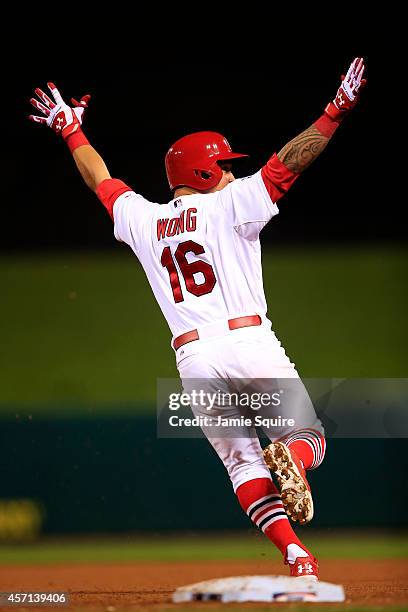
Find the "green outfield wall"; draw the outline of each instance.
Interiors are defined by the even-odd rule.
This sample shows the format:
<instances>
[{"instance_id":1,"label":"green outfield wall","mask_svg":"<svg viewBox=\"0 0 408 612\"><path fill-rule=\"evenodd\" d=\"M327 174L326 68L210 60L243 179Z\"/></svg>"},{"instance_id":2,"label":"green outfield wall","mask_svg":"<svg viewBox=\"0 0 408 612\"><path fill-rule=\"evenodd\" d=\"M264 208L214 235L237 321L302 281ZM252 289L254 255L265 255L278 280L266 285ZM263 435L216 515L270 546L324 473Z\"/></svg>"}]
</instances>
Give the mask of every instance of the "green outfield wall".
<instances>
[{"instance_id":1,"label":"green outfield wall","mask_svg":"<svg viewBox=\"0 0 408 612\"><path fill-rule=\"evenodd\" d=\"M242 512L233 492L225 469L205 439L157 439L155 419L139 416L131 418L67 419L52 420L37 418L2 422L1 479L0 509L2 500L32 500L41 511L41 531L47 533L112 532L156 530L202 530L250 528L250 523ZM405 439L350 440L328 440L327 458L319 468L309 473L315 499L316 511L313 523L314 527L339 527L362 526L400 527L406 525L406 507L407 497L403 484L406 480L408 443Z\"/></svg>"},{"instance_id":2,"label":"green outfield wall","mask_svg":"<svg viewBox=\"0 0 408 612\"><path fill-rule=\"evenodd\" d=\"M168 328L155 301L142 269L128 248L118 245L114 251L105 253L50 253L39 256L1 256L0 261L1 295L0 410L18 411L23 405L55 413L55 406L87 405L99 408L135 404L147 408L155 401L156 379L177 376ZM344 245L340 247L315 248L269 249L263 253L264 281L270 316L278 336L303 377L405 377L408 371L407 304L408 250L401 247L378 246L360 247Z\"/></svg>"}]
</instances>

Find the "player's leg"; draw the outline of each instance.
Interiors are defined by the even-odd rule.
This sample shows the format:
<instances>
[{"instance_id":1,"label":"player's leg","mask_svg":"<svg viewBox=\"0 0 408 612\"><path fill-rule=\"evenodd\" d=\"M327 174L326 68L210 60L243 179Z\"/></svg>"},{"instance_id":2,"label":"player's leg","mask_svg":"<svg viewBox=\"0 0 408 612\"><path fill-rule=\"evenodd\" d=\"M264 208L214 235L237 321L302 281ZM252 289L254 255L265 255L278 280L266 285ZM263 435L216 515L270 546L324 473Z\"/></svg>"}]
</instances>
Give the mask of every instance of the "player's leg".
<instances>
[{"instance_id":1,"label":"player's leg","mask_svg":"<svg viewBox=\"0 0 408 612\"><path fill-rule=\"evenodd\" d=\"M190 405L194 415L200 417L206 417L206 424L202 424L202 430L223 463L229 475L234 490L241 506L251 520L281 552L284 558L284 562L289 564L291 575L318 575L317 561L295 534L289 521L278 490L271 478L270 471L265 462L262 450L255 428L246 426L239 421L240 411L235 405L227 408L214 404L211 408L203 402ZM192 396L192 391L204 390L205 394L213 392L220 388L225 391L228 387L226 381L214 378L198 379L196 374L205 372L210 374L205 361L199 354L194 358L190 358L179 365L184 391ZM226 426L217 426L219 417L230 423L235 417L239 422Z\"/></svg>"},{"instance_id":2,"label":"player's leg","mask_svg":"<svg viewBox=\"0 0 408 612\"><path fill-rule=\"evenodd\" d=\"M256 329L252 335L249 329L239 335L239 329L236 335L231 335L230 340L233 345L234 360L230 365L229 371L234 377L240 375L243 380L251 380L251 387L255 390L272 393L278 391L280 400L279 406L270 405L262 406L259 410L260 417L273 419L278 413L282 418L291 419L294 425L264 429L265 433L272 443L265 450L265 459L268 466L277 478L286 511L292 520L306 523L312 519L314 510L311 489L306 476L306 470L318 467L323 460L326 446L323 427L315 412L311 399L293 364L288 357L273 333L260 333Z\"/></svg>"},{"instance_id":3,"label":"player's leg","mask_svg":"<svg viewBox=\"0 0 408 612\"><path fill-rule=\"evenodd\" d=\"M280 551L284 558L284 562L289 564L291 575L318 575L318 569L317 560L296 535L288 519L282 500L280 492L273 482L268 468L265 463L260 443L255 434L255 430L245 427L240 427L240 431L235 433L242 437L232 438L227 437L217 438L208 438L226 468L241 507L251 520Z\"/></svg>"},{"instance_id":4,"label":"player's leg","mask_svg":"<svg viewBox=\"0 0 408 612\"><path fill-rule=\"evenodd\" d=\"M273 482L268 468L264 459L262 449L254 428L241 423L230 427L217 428L212 424L219 416L231 418L241 416L240 410L235 406L227 408L215 405L209 411L208 406L199 403L191 406L194 416L205 416L210 420L210 424L201 428L226 468L241 506L253 522L283 554L285 562L289 564L291 575L317 575L317 561L302 543L293 531L283 506L280 494ZM183 354L183 358L178 360L177 364L185 392L190 393L198 388L210 393L220 389L226 391L230 390L228 377L225 377L226 352L229 356L231 347L224 338L222 342L200 343L192 343ZM217 355L221 355L221 359L216 359Z\"/></svg>"},{"instance_id":5,"label":"player's leg","mask_svg":"<svg viewBox=\"0 0 408 612\"><path fill-rule=\"evenodd\" d=\"M303 524L311 521L314 514L314 506L311 488L307 478L306 469L302 461L296 451L290 446L281 441L276 441L265 447L264 454L265 460L271 471L275 474L278 481L284 505L289 517L293 520Z\"/></svg>"},{"instance_id":6,"label":"player's leg","mask_svg":"<svg viewBox=\"0 0 408 612\"><path fill-rule=\"evenodd\" d=\"M299 460L302 466L306 470L313 470L320 466L324 458L326 449L326 440L323 432L316 429L306 429L308 428L296 430L278 441L283 442Z\"/></svg>"},{"instance_id":7,"label":"player's leg","mask_svg":"<svg viewBox=\"0 0 408 612\"><path fill-rule=\"evenodd\" d=\"M306 523L312 520L314 512L312 493L307 477L306 470L318 467L323 460L326 446L323 427L316 415L311 400L300 378L288 378L280 379L279 385L285 389L284 398L282 402L282 412L284 416L292 417L293 426L282 432L270 430L264 430L272 442L264 451L264 457L268 466L277 478L285 508L290 518L301 523Z\"/></svg>"},{"instance_id":8,"label":"player's leg","mask_svg":"<svg viewBox=\"0 0 408 612\"><path fill-rule=\"evenodd\" d=\"M272 442L264 451L264 457L268 466L276 476L287 513L292 520L302 523L307 523L312 520L314 513L314 507L312 493L307 477L306 470L318 467L323 460L326 446L323 427L316 415L309 394L300 378L287 376L283 379L278 379L278 385L284 389L282 404L282 413L284 417L290 417L293 424L284 431L264 430ZM268 407L262 413L268 414ZM288 374L295 374L292 370Z\"/></svg>"},{"instance_id":9,"label":"player's leg","mask_svg":"<svg viewBox=\"0 0 408 612\"><path fill-rule=\"evenodd\" d=\"M238 487L236 494L242 508L257 527L262 530L266 537L278 547L284 557L284 563L289 565L291 576L313 575L318 579L318 564L317 560L304 545L296 535L293 530L284 509L281 497L277 488L270 477L249 480Z\"/></svg>"}]
</instances>

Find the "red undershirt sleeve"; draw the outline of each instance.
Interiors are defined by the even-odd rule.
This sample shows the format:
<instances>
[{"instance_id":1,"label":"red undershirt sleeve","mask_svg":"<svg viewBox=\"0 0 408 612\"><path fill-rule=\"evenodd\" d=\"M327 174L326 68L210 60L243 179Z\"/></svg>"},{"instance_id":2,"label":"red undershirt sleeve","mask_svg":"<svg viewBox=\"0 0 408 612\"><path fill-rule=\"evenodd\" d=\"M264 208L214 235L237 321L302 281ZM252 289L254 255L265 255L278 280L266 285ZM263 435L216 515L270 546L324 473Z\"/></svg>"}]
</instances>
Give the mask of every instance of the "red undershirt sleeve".
<instances>
[{"instance_id":1,"label":"red undershirt sleeve","mask_svg":"<svg viewBox=\"0 0 408 612\"><path fill-rule=\"evenodd\" d=\"M272 157L268 161L261 169L261 175L272 202L276 203L289 189L298 177L300 173L295 173L288 169L287 166L280 161L275 152Z\"/></svg>"},{"instance_id":2,"label":"red undershirt sleeve","mask_svg":"<svg viewBox=\"0 0 408 612\"><path fill-rule=\"evenodd\" d=\"M118 179L111 179L106 179L101 182L98 187L96 193L99 199L107 210L112 220L113 220L113 207L115 203L119 196L126 192L134 191L122 181Z\"/></svg>"},{"instance_id":3,"label":"red undershirt sleeve","mask_svg":"<svg viewBox=\"0 0 408 612\"><path fill-rule=\"evenodd\" d=\"M321 134L330 139L340 124L340 120L337 121L333 119L325 113L314 123L315 128L319 130Z\"/></svg>"}]
</instances>

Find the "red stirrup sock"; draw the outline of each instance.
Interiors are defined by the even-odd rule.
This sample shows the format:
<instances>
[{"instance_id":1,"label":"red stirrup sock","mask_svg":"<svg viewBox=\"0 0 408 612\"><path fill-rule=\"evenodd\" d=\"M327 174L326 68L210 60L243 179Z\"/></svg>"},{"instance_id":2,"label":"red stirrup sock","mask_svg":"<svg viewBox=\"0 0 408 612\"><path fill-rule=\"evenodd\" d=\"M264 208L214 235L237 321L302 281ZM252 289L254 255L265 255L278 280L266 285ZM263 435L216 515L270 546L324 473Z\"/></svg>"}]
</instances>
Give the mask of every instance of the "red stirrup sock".
<instances>
[{"instance_id":1,"label":"red stirrup sock","mask_svg":"<svg viewBox=\"0 0 408 612\"><path fill-rule=\"evenodd\" d=\"M248 516L267 537L271 541L273 542L285 557L289 544L296 544L303 550L309 554L309 552L301 542L294 532L290 524L282 503L278 490L270 478L258 478L244 483L237 489L236 493L241 506Z\"/></svg>"},{"instance_id":2,"label":"red stirrup sock","mask_svg":"<svg viewBox=\"0 0 408 612\"><path fill-rule=\"evenodd\" d=\"M310 429L302 429L304 430L299 430L281 440L290 450L293 450L301 461L305 469L315 469L322 463L326 449L326 442L323 434L316 430Z\"/></svg>"}]
</instances>

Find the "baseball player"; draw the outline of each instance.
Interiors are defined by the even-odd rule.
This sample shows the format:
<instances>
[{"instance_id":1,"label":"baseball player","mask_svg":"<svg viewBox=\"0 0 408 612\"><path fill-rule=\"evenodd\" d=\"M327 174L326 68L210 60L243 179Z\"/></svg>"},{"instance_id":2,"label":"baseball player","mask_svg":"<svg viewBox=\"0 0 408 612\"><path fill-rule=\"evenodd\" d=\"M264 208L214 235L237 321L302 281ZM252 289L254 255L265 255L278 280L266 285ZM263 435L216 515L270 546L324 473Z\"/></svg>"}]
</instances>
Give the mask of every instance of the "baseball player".
<instances>
[{"instance_id":1,"label":"baseball player","mask_svg":"<svg viewBox=\"0 0 408 612\"><path fill-rule=\"evenodd\" d=\"M318 580L318 561L295 534L288 519L306 523L313 517L313 501L305 471L321 465L325 452L324 432L295 369L271 328L262 281L260 231L278 212L278 203L301 173L318 157L348 113L354 108L365 80L363 58L356 58L351 64L334 98L315 122L271 157L261 169L253 175L235 180L231 163L245 155L233 152L227 140L216 132L199 132L185 136L170 147L164 162L173 199L163 206L149 201L122 181L111 177L103 159L89 143L81 128L90 95L66 105L54 83L48 83L51 97L38 88L30 102L43 116L30 116L31 120L49 126L64 139L86 184L95 192L113 220L115 238L129 245L139 260L172 333L172 346L184 388L189 390L192 380L223 381L227 390L234 381L252 381L255 389L262 387L261 381L286 380L298 381L291 399L302 408L305 417L300 428L285 429L270 437L271 444L263 451L252 426L242 424L233 436L217 435L203 427L204 432L226 467L240 504L249 517L280 550L294 577L311 576ZM240 406L232 406L227 414L240 415ZM211 417L219 416L221 407L212 406ZM279 489L273 483L271 471L276 475ZM200 414L202 406L192 410Z\"/></svg>"}]
</instances>

